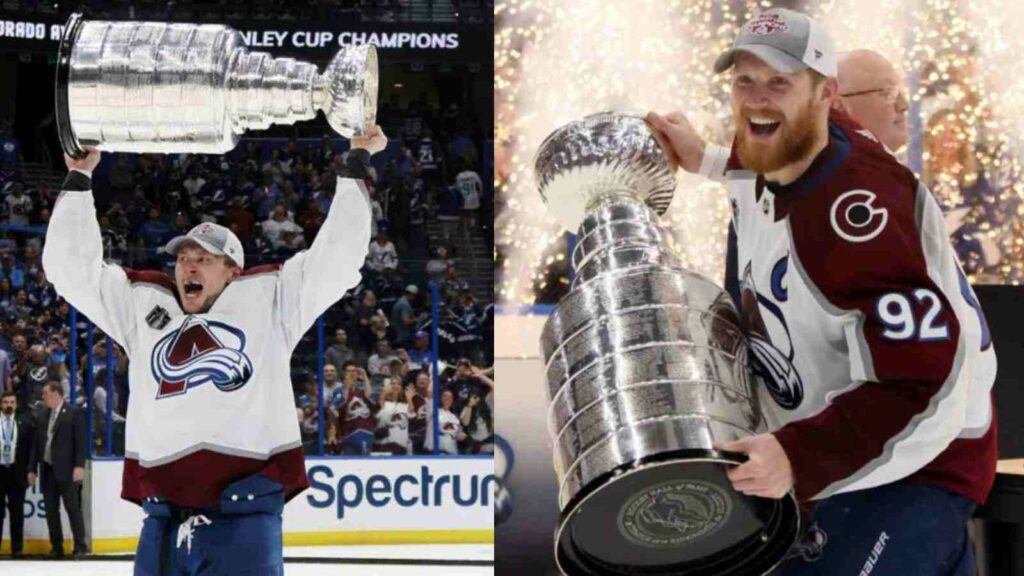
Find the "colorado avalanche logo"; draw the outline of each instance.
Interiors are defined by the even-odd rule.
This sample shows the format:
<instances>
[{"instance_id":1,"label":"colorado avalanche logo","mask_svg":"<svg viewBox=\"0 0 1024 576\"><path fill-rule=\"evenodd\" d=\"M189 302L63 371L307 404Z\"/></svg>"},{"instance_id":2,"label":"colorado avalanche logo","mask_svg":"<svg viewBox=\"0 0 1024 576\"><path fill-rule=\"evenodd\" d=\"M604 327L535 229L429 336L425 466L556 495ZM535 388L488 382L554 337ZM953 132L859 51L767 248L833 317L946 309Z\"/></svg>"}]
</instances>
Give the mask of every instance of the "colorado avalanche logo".
<instances>
[{"instance_id":1,"label":"colorado avalanche logo","mask_svg":"<svg viewBox=\"0 0 1024 576\"><path fill-rule=\"evenodd\" d=\"M390 427L396 427L401 430L404 430L408 428L408 417L403 413L397 413L391 416L390 423Z\"/></svg>"},{"instance_id":2,"label":"colorado avalanche logo","mask_svg":"<svg viewBox=\"0 0 1024 576\"><path fill-rule=\"evenodd\" d=\"M190 388L211 382L219 389L226 392L235 390L245 385L251 377L253 370L252 362L244 352L246 341L244 332L220 322L209 321L190 315L178 329L165 336L154 346L151 358L152 373L158 384L157 399L183 394Z\"/></svg>"},{"instance_id":3,"label":"colorado avalanche logo","mask_svg":"<svg viewBox=\"0 0 1024 576\"><path fill-rule=\"evenodd\" d=\"M350 400L347 408L346 419L348 421L359 419L369 418L371 415L371 410L365 401L360 396L353 396Z\"/></svg>"},{"instance_id":4,"label":"colorado avalanche logo","mask_svg":"<svg viewBox=\"0 0 1024 576\"><path fill-rule=\"evenodd\" d=\"M762 14L748 24L748 28L749 32L755 35L769 35L778 32L787 32L789 29L787 22L783 17L777 14Z\"/></svg>"},{"instance_id":5,"label":"colorado avalanche logo","mask_svg":"<svg viewBox=\"0 0 1024 576\"><path fill-rule=\"evenodd\" d=\"M886 208L878 208L874 206L876 195L868 190L852 190L841 195L833 202L830 212L830 221L833 229L842 238L850 242L860 243L870 241L879 235L887 224L888 212Z\"/></svg>"},{"instance_id":6,"label":"colorado avalanche logo","mask_svg":"<svg viewBox=\"0 0 1024 576\"><path fill-rule=\"evenodd\" d=\"M793 364L794 350L791 337L782 311L776 303L758 292L753 281L749 262L745 269L741 288L742 314L753 357L753 371L779 406L791 410L797 408L802 402L804 395L802 380L799 373ZM788 289L784 282L788 267L788 255L774 264L771 276L771 289L773 298L778 302L785 302L788 298Z\"/></svg>"}]
</instances>

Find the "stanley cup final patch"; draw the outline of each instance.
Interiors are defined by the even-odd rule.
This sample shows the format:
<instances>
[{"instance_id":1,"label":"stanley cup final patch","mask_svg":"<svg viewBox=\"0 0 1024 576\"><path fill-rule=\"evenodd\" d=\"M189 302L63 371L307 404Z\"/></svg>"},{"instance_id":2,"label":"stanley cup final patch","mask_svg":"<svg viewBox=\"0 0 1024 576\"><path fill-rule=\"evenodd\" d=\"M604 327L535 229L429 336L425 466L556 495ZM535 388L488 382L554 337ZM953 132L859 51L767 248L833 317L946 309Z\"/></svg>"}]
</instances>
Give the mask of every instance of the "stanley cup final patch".
<instances>
[{"instance_id":1,"label":"stanley cup final patch","mask_svg":"<svg viewBox=\"0 0 1024 576\"><path fill-rule=\"evenodd\" d=\"M784 33L789 30L788 24L783 16L776 14L762 14L748 23L748 31L752 34L761 36L768 35L778 32Z\"/></svg>"},{"instance_id":2,"label":"stanley cup final patch","mask_svg":"<svg viewBox=\"0 0 1024 576\"><path fill-rule=\"evenodd\" d=\"M158 330L164 328L169 322L171 318L167 310L157 304L147 315L146 320L147 324L153 328Z\"/></svg>"}]
</instances>

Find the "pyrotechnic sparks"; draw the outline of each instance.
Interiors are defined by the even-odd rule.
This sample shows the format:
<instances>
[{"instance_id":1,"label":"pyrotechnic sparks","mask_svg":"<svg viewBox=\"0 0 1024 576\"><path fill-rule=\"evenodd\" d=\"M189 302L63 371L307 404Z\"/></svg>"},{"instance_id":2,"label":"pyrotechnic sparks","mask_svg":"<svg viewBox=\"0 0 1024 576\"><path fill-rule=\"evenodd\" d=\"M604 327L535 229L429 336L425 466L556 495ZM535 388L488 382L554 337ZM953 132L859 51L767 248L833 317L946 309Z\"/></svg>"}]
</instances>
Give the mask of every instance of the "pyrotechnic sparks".
<instances>
[{"instance_id":1,"label":"pyrotechnic sparks","mask_svg":"<svg viewBox=\"0 0 1024 576\"><path fill-rule=\"evenodd\" d=\"M532 177L532 158L540 142L557 127L586 115L608 109L683 111L708 140L723 144L732 139L727 77L712 74L713 59L731 43L738 26L757 10L793 3L642 0L628 3L593 0L506 0L496 3L495 62L499 210L495 238L501 301L512 304L533 304L539 295L551 302L567 290L565 234L546 213ZM923 177L946 208L969 208L956 225L968 269L1002 281L1017 282L1024 271L1024 245L1015 216L1021 195L1020 164L1012 155L1024 130L1024 83L1017 59L1024 45L1009 23L1021 19L1005 17L1013 3L1002 0L963 2L953 0L837 0L815 4L809 13L829 27L840 50L867 48L883 53L906 72L924 131L920 140L925 149L911 147L911 161L916 153L929 171ZM729 211L722 186L688 175L683 177L666 218L686 267L721 282ZM962 154L937 159L950 145Z\"/></svg>"}]
</instances>

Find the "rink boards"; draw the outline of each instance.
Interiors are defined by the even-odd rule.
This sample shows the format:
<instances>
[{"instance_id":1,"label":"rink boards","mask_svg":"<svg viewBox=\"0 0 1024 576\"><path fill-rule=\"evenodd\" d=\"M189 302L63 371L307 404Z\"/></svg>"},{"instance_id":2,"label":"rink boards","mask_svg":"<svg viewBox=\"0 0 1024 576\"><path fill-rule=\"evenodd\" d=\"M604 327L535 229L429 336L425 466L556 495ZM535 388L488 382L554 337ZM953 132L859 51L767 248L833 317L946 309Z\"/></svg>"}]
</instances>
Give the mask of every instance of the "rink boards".
<instances>
[{"instance_id":1,"label":"rink boards","mask_svg":"<svg viewBox=\"0 0 1024 576\"><path fill-rule=\"evenodd\" d=\"M284 515L285 546L439 543L493 543L493 505L494 479L492 457L454 457L363 457L307 458L306 465L311 487L286 504ZM94 553L134 552L143 517L141 508L120 498L122 460L92 460L84 489L88 494L85 507L86 523ZM33 486L26 496L25 553L44 553L49 551L42 494ZM70 540L66 516L62 514L65 537ZM9 550L10 542L5 538L0 552ZM66 552L72 548L69 540L65 545Z\"/></svg>"}]
</instances>

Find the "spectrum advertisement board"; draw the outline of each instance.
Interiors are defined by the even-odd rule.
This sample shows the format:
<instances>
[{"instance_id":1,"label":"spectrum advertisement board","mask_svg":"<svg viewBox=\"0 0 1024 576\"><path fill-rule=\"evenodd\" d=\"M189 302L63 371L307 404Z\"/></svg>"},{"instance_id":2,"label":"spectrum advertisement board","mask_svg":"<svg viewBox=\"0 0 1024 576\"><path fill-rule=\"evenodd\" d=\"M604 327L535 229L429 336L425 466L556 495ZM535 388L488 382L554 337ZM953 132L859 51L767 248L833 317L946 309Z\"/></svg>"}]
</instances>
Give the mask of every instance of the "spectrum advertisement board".
<instances>
[{"instance_id":1,"label":"spectrum advertisement board","mask_svg":"<svg viewBox=\"0 0 1024 576\"><path fill-rule=\"evenodd\" d=\"M321 458L310 457L305 463L312 486L291 500L284 509L284 545L458 543L493 543L493 498L494 488L493 459L488 457L389 457ZM91 460L84 489L88 494L85 509L87 529L95 553L134 552L144 516L141 508L120 498L123 460ZM25 532L27 553L48 553L49 546L41 495L31 488L27 499ZM69 541L71 535L65 519L65 534ZM4 540L4 549L9 549L10 541Z\"/></svg>"}]
</instances>

